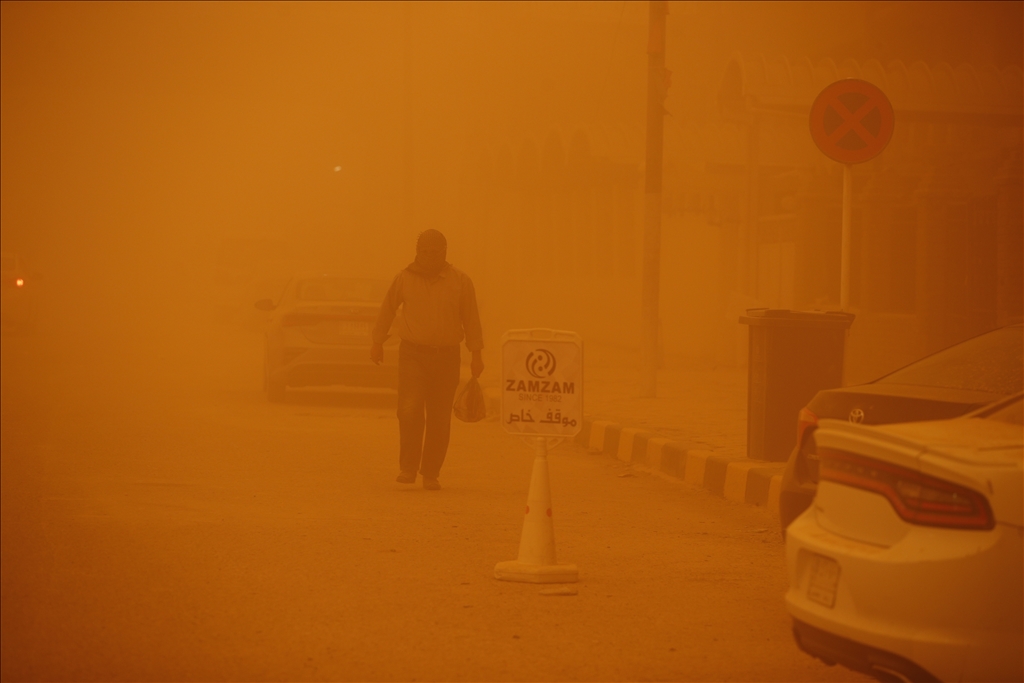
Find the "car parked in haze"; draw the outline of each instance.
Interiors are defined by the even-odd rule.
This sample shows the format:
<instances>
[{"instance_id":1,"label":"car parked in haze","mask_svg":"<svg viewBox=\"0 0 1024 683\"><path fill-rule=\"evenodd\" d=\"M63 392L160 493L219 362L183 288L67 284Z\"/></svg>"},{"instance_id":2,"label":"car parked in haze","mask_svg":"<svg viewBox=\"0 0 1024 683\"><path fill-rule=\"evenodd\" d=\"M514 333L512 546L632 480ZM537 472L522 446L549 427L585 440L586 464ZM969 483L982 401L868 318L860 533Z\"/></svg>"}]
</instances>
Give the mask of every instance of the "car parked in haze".
<instances>
[{"instance_id":1,"label":"car parked in haze","mask_svg":"<svg viewBox=\"0 0 1024 683\"><path fill-rule=\"evenodd\" d=\"M397 335L387 341L384 361L379 367L370 361L371 329L376 320L388 283L380 280L330 274L302 273L291 277L278 303L266 299L256 302L256 308L270 312L266 329L264 379L270 401L284 401L287 387L343 385L357 387L397 387Z\"/></svg>"},{"instance_id":2,"label":"car parked in haze","mask_svg":"<svg viewBox=\"0 0 1024 683\"><path fill-rule=\"evenodd\" d=\"M818 475L815 436L819 421L827 418L847 420L852 423L870 425L953 418L1024 390L1024 326L1016 324L1000 328L965 341L926 357L869 383L820 391L798 415L797 440L783 473L779 499L780 521L783 530L810 505L817 487Z\"/></svg>"},{"instance_id":3,"label":"car parked in haze","mask_svg":"<svg viewBox=\"0 0 1024 683\"><path fill-rule=\"evenodd\" d=\"M820 481L814 502L787 530L786 551L789 586L785 604L794 621L794 636L800 649L831 664L839 663L882 680L951 681L1020 681L1024 675L1024 414L1021 394L961 418L870 427L837 420L820 420L815 449L820 462Z\"/></svg>"}]
</instances>

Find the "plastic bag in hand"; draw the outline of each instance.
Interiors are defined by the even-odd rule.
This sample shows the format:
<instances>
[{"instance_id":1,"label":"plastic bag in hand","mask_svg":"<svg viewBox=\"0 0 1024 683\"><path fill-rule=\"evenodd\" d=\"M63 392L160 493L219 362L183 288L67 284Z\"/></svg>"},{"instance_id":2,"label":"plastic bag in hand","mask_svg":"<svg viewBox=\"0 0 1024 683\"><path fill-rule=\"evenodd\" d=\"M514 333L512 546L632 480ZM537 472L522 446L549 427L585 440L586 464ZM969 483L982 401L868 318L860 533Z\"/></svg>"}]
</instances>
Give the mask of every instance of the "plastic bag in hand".
<instances>
[{"instance_id":1,"label":"plastic bag in hand","mask_svg":"<svg viewBox=\"0 0 1024 683\"><path fill-rule=\"evenodd\" d=\"M476 422L486 418L486 405L483 391L477 379L471 377L457 393L454 402L453 410L456 417L465 422Z\"/></svg>"}]
</instances>

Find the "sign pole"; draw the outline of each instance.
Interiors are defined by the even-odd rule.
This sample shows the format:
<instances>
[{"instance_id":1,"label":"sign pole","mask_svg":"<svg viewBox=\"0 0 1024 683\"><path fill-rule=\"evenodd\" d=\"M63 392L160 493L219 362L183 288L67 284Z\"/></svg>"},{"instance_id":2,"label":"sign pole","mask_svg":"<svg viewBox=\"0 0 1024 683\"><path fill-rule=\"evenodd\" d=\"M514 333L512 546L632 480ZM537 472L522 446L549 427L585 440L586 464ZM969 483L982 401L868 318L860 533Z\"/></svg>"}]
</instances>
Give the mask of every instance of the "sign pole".
<instances>
[{"instance_id":1,"label":"sign pole","mask_svg":"<svg viewBox=\"0 0 1024 683\"><path fill-rule=\"evenodd\" d=\"M841 236L840 309L847 312L849 305L851 242L852 200L852 164L846 163L843 167L842 229Z\"/></svg>"},{"instance_id":2,"label":"sign pole","mask_svg":"<svg viewBox=\"0 0 1024 683\"><path fill-rule=\"evenodd\" d=\"M884 92L870 82L850 78L837 81L825 87L812 103L809 119L811 138L824 154L843 165L843 186L840 271L840 309L847 312L850 305L852 214L852 196L853 192L852 165L869 161L882 152L889 142L893 133L895 120L893 108Z\"/></svg>"}]
</instances>

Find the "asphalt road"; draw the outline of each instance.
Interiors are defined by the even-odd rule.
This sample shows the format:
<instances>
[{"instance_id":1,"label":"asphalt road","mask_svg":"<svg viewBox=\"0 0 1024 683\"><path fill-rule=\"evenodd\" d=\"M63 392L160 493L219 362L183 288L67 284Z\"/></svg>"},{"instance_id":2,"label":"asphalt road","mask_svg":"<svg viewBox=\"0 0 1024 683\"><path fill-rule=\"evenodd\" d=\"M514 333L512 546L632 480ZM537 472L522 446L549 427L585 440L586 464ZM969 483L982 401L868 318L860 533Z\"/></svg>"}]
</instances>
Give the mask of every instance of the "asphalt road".
<instances>
[{"instance_id":1,"label":"asphalt road","mask_svg":"<svg viewBox=\"0 0 1024 683\"><path fill-rule=\"evenodd\" d=\"M547 596L539 586L495 581L494 563L515 558L533 454L495 422L456 425L439 493L397 484L397 427L391 394L332 391L293 392L286 405L269 405L259 391L252 344L227 355L231 361L181 364L181 353L160 363L100 339L88 350L44 348L29 336L3 339L2 387L2 678L11 680L865 680L851 672L812 660L794 646L782 600L785 583L783 547L769 513L641 472L565 444L549 454L558 559L579 565L578 595Z\"/></svg>"}]
</instances>

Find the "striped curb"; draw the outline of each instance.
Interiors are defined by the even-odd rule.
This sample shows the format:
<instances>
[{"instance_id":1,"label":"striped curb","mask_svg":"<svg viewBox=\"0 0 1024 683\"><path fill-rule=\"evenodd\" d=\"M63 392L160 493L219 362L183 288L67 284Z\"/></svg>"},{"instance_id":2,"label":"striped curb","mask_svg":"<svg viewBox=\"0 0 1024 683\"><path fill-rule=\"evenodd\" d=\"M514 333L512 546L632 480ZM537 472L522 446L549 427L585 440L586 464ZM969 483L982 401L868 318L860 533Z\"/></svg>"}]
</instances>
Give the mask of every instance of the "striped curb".
<instances>
[{"instance_id":1,"label":"striped curb","mask_svg":"<svg viewBox=\"0 0 1024 683\"><path fill-rule=\"evenodd\" d=\"M585 418L583 427L575 439L577 444L593 453L604 453L625 462L641 466L682 480L733 501L765 506L774 514L778 514L779 491L784 464L750 460L743 457L720 455L659 436L648 430L624 427L614 422Z\"/></svg>"},{"instance_id":2,"label":"striped curb","mask_svg":"<svg viewBox=\"0 0 1024 683\"><path fill-rule=\"evenodd\" d=\"M708 450L694 448L684 443L661 437L647 430L626 427L610 421L585 418L581 430L575 438L575 443L593 453L604 453L624 462L641 466L681 480L691 485L698 486L732 501L764 506L777 515L779 511L779 494L784 464L750 460L744 457L717 455ZM496 388L485 387L484 392L489 416L497 416L500 411L500 393Z\"/></svg>"}]
</instances>

